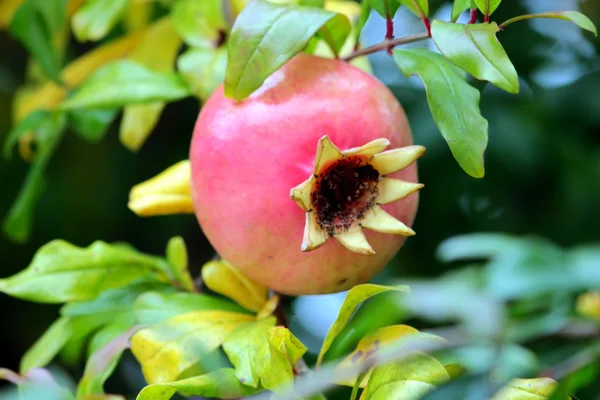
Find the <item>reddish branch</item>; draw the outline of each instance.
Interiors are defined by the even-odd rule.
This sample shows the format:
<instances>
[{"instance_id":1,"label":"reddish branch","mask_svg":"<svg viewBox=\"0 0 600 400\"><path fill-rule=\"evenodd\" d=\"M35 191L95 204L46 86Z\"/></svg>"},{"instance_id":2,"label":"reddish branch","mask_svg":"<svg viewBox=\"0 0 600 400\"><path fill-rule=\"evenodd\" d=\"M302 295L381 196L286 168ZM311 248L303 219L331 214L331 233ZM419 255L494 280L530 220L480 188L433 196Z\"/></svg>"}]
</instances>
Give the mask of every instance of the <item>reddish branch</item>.
<instances>
[{"instance_id":1,"label":"reddish branch","mask_svg":"<svg viewBox=\"0 0 600 400\"><path fill-rule=\"evenodd\" d=\"M357 57L377 52L386 50L391 47L395 47L401 45L426 39L431 36L427 33L421 33L419 34L411 35L403 37L396 39L386 39L378 44L361 49L354 52L348 56L344 58L345 61L349 61Z\"/></svg>"}]
</instances>

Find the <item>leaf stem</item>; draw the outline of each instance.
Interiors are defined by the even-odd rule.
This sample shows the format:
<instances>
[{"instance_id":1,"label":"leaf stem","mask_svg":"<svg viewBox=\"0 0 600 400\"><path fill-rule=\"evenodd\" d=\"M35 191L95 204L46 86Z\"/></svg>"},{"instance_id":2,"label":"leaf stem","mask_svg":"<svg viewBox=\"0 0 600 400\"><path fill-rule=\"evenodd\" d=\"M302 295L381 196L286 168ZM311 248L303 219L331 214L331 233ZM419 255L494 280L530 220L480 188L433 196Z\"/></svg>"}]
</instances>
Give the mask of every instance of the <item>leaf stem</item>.
<instances>
[{"instance_id":1,"label":"leaf stem","mask_svg":"<svg viewBox=\"0 0 600 400\"><path fill-rule=\"evenodd\" d=\"M475 24L477 21L477 16L478 10L477 8L473 8L472 10L471 8L470 19L468 23L469 24Z\"/></svg>"},{"instance_id":2,"label":"leaf stem","mask_svg":"<svg viewBox=\"0 0 600 400\"><path fill-rule=\"evenodd\" d=\"M356 51L351 54L343 59L345 61L349 61L357 57L382 51L386 50L391 47L394 47L426 39L430 37L430 33L422 33L418 34L410 35L395 39L386 39L379 43Z\"/></svg>"},{"instance_id":3,"label":"leaf stem","mask_svg":"<svg viewBox=\"0 0 600 400\"><path fill-rule=\"evenodd\" d=\"M484 19L484 23L488 23L490 22L489 11L490 7L489 2L489 0L486 0L485 14Z\"/></svg>"},{"instance_id":4,"label":"leaf stem","mask_svg":"<svg viewBox=\"0 0 600 400\"><path fill-rule=\"evenodd\" d=\"M541 13L537 14L527 14L514 17L504 22L499 25L499 28L502 29L505 27L510 24L524 20L539 18L551 18L556 16L556 13Z\"/></svg>"}]
</instances>

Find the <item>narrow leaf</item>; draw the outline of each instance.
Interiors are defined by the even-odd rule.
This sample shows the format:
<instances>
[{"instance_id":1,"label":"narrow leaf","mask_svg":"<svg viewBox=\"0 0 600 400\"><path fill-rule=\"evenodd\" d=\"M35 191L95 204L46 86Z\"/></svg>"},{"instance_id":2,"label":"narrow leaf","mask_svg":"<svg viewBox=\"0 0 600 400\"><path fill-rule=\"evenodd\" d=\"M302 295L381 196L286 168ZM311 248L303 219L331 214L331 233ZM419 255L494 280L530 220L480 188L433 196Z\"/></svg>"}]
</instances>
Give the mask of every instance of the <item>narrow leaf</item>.
<instances>
[{"instance_id":1,"label":"narrow leaf","mask_svg":"<svg viewBox=\"0 0 600 400\"><path fill-rule=\"evenodd\" d=\"M207 367L211 353L221 345L227 335L239 326L255 319L252 315L222 311L201 311L182 314L161 323L139 331L132 339L130 348L142 367L142 371L148 383L161 383L174 381L185 371L195 368L194 372L199 372Z\"/></svg>"},{"instance_id":2,"label":"narrow leaf","mask_svg":"<svg viewBox=\"0 0 600 400\"><path fill-rule=\"evenodd\" d=\"M216 49L190 49L181 55L177 61L177 68L181 75L186 81L190 87L193 94L201 100L205 101L219 85L223 83L227 66L227 49L224 47Z\"/></svg>"},{"instance_id":3,"label":"narrow leaf","mask_svg":"<svg viewBox=\"0 0 600 400\"><path fill-rule=\"evenodd\" d=\"M395 61L406 76L418 75L425 85L428 102L434 119L442 135L447 142L454 157L465 172L474 177L479 178L484 176L483 154L487 145L488 122L481 116L479 109L480 93L466 82L466 76L451 63L441 55L424 49L411 49L409 50L395 50L394 55Z\"/></svg>"},{"instance_id":4,"label":"narrow leaf","mask_svg":"<svg viewBox=\"0 0 600 400\"><path fill-rule=\"evenodd\" d=\"M313 36L330 21L334 19L338 14L314 7L308 7L273 4L263 0L256 0L251 2L246 6L238 17L233 27L229 41L229 56L227 70L225 78L225 94L237 100L243 100L262 85L266 78L282 66L305 47L309 40ZM326 29L323 34L331 36L334 31L336 36L331 37L330 43L335 43L344 36L339 26L332 30ZM346 35L350 33L350 25L348 21ZM339 45L343 45L343 40Z\"/></svg>"},{"instance_id":5,"label":"narrow leaf","mask_svg":"<svg viewBox=\"0 0 600 400\"><path fill-rule=\"evenodd\" d=\"M242 398L255 394L258 390L243 384L236 378L234 369L229 368L223 368L210 373L178 381L149 385L142 390L135 400L168 400L177 392L184 396L199 396L207 398L214 398L229 399Z\"/></svg>"},{"instance_id":6,"label":"narrow leaf","mask_svg":"<svg viewBox=\"0 0 600 400\"><path fill-rule=\"evenodd\" d=\"M180 0L174 3L171 13L171 17L175 28L182 39L190 46L196 48L211 49L217 46L222 39L222 35L228 30L227 24L223 12L222 0Z\"/></svg>"},{"instance_id":7,"label":"narrow leaf","mask_svg":"<svg viewBox=\"0 0 600 400\"><path fill-rule=\"evenodd\" d=\"M172 101L180 99L189 95L189 89L183 80L175 74L155 72L132 61L118 61L104 67L99 70L86 81L76 93L61 104L60 109L118 107L130 104L143 103L148 103L156 101Z\"/></svg>"},{"instance_id":8,"label":"narrow leaf","mask_svg":"<svg viewBox=\"0 0 600 400\"><path fill-rule=\"evenodd\" d=\"M400 2L408 8L416 15L420 18L424 18L428 17L429 13L429 0L400 0Z\"/></svg>"},{"instance_id":9,"label":"narrow leaf","mask_svg":"<svg viewBox=\"0 0 600 400\"><path fill-rule=\"evenodd\" d=\"M392 291L409 292L408 286L385 286L370 284L356 285L348 292L344 301L339 311L336 319L330 328L325 338L317 360L317 365L321 364L324 356L336 337L342 330L351 317L358 306L364 301L378 294Z\"/></svg>"},{"instance_id":10,"label":"narrow leaf","mask_svg":"<svg viewBox=\"0 0 600 400\"><path fill-rule=\"evenodd\" d=\"M497 9L500 4L502 0L474 0L476 4L480 11L486 15L490 15Z\"/></svg>"},{"instance_id":11,"label":"narrow leaf","mask_svg":"<svg viewBox=\"0 0 600 400\"><path fill-rule=\"evenodd\" d=\"M174 277L175 281L181 285L185 289L191 292L196 290L188 268L188 257L186 245L182 237L177 236L170 239L167 245L166 253L166 257L170 267L170 270Z\"/></svg>"},{"instance_id":12,"label":"narrow leaf","mask_svg":"<svg viewBox=\"0 0 600 400\"><path fill-rule=\"evenodd\" d=\"M120 19L123 15L128 5L129 0L87 0L83 6L78 9L71 20L73 32L76 38L81 42L90 40L96 41L105 37Z\"/></svg>"},{"instance_id":13,"label":"narrow leaf","mask_svg":"<svg viewBox=\"0 0 600 400\"><path fill-rule=\"evenodd\" d=\"M41 247L34 257L31 263L26 269L11 277L0 280L0 291L15 297L32 301L44 303L58 303L70 301L85 300L93 298L105 290L123 286L148 274L163 275L165 268L165 261L159 258L142 254L132 250L98 241L86 248L80 248L61 240L55 240Z\"/></svg>"},{"instance_id":14,"label":"narrow leaf","mask_svg":"<svg viewBox=\"0 0 600 400\"><path fill-rule=\"evenodd\" d=\"M72 327L70 319L66 317L61 317L52 324L46 331L22 357L20 365L20 372L23 374L34 368L38 368L45 367L58 353L69 338L72 332Z\"/></svg>"},{"instance_id":15,"label":"narrow leaf","mask_svg":"<svg viewBox=\"0 0 600 400\"><path fill-rule=\"evenodd\" d=\"M495 36L499 29L495 22L482 24L471 24L465 25L435 20L432 25L432 37L439 50L454 64L480 80L486 80L514 95L519 92L519 83L517 73L504 49Z\"/></svg>"},{"instance_id":16,"label":"narrow leaf","mask_svg":"<svg viewBox=\"0 0 600 400\"><path fill-rule=\"evenodd\" d=\"M224 260L207 262L202 268L202 278L207 287L213 291L228 297L249 310L257 312L260 311L267 301L268 290L266 287L256 283L247 278L236 268Z\"/></svg>"}]
</instances>

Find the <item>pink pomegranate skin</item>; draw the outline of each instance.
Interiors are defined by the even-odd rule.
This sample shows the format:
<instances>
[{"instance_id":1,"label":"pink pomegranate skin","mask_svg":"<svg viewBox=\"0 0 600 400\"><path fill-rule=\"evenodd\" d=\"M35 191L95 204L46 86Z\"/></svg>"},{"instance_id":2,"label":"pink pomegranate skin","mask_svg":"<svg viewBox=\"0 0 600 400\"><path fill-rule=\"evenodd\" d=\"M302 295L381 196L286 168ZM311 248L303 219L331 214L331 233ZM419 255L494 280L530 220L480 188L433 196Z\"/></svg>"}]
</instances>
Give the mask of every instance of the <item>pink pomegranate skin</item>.
<instances>
[{"instance_id":1,"label":"pink pomegranate skin","mask_svg":"<svg viewBox=\"0 0 600 400\"><path fill-rule=\"evenodd\" d=\"M293 295L332 293L342 291L369 280L386 265L402 246L405 237L364 230L368 241L376 252L375 256L352 253L331 237L321 248L303 253L300 248L305 224L305 213L290 197L290 189L305 181L312 173L318 140L325 134L342 150L363 145L382 136L391 142L390 149L412 145L412 135L403 109L388 89L378 80L345 62L300 53L267 79L264 85L248 99L238 102L224 96L223 87L218 88L203 106L195 126L190 152L192 172L192 192L196 216L204 233L217 252L251 279L284 294ZM384 206L385 210L409 226L413 223L418 204L418 192L406 198ZM416 163L390 176L412 182L417 182Z\"/></svg>"}]
</instances>

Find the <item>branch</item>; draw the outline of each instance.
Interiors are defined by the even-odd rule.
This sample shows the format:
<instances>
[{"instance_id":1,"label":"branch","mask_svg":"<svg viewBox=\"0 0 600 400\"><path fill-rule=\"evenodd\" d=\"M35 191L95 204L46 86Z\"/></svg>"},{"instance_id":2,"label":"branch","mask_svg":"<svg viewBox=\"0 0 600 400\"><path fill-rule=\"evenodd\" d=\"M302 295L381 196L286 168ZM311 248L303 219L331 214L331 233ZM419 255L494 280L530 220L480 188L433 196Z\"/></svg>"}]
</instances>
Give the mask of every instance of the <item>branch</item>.
<instances>
[{"instance_id":1,"label":"branch","mask_svg":"<svg viewBox=\"0 0 600 400\"><path fill-rule=\"evenodd\" d=\"M419 34L409 35L397 39L389 40L391 39L386 39L376 45L370 46L354 52L342 60L349 61L357 57L378 52L386 50L397 46L414 42L426 39L430 37L428 33L421 33Z\"/></svg>"}]
</instances>

